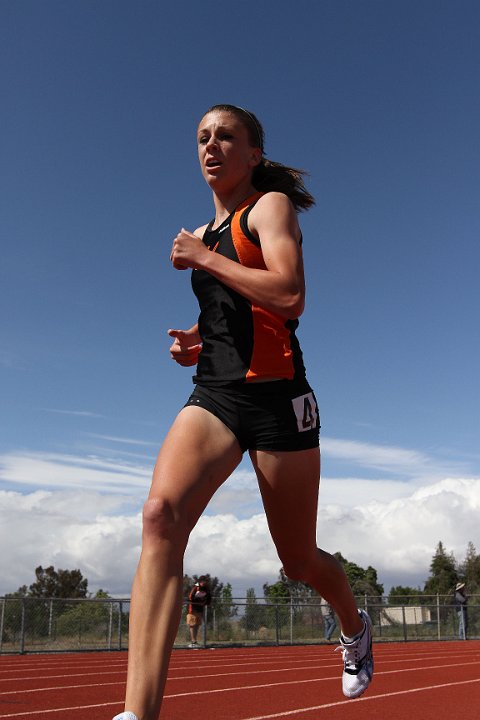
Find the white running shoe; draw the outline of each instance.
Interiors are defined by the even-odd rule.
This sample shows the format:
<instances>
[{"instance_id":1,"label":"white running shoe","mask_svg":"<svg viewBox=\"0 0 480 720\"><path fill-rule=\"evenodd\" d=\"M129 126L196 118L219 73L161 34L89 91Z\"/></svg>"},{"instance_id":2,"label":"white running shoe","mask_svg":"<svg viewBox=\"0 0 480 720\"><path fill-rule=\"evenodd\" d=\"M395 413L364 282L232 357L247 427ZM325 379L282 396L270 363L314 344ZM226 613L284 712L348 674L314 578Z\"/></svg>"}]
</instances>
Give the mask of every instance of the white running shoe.
<instances>
[{"instance_id":1,"label":"white running shoe","mask_svg":"<svg viewBox=\"0 0 480 720\"><path fill-rule=\"evenodd\" d=\"M342 635L340 638L340 645L336 650L342 649L342 653L344 662L344 669L342 677L342 685L343 693L346 697L351 699L356 698L363 694L368 687L373 677L374 665L372 650L372 626L371 621L367 613L360 609L358 612L365 624L364 630L360 636L351 643L346 643Z\"/></svg>"},{"instance_id":2,"label":"white running shoe","mask_svg":"<svg viewBox=\"0 0 480 720\"><path fill-rule=\"evenodd\" d=\"M113 717L113 720L138 720L137 716L132 712L126 711L125 711Z\"/></svg>"}]
</instances>

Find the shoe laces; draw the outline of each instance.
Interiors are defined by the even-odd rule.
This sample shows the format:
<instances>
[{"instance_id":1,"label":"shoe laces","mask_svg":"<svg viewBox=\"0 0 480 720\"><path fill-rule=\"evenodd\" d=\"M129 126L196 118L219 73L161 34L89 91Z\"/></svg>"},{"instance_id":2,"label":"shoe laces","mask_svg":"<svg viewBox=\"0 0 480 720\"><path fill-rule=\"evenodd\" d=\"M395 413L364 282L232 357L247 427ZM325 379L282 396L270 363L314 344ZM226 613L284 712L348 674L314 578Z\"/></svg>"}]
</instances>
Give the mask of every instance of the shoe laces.
<instances>
[{"instance_id":1,"label":"shoe laces","mask_svg":"<svg viewBox=\"0 0 480 720\"><path fill-rule=\"evenodd\" d=\"M355 642L349 644L345 643L340 639L340 644L336 649L335 647L335 652L342 651L342 656L346 667L347 666L358 666L362 660L361 653L361 642L365 633L361 633L363 634L354 641Z\"/></svg>"}]
</instances>

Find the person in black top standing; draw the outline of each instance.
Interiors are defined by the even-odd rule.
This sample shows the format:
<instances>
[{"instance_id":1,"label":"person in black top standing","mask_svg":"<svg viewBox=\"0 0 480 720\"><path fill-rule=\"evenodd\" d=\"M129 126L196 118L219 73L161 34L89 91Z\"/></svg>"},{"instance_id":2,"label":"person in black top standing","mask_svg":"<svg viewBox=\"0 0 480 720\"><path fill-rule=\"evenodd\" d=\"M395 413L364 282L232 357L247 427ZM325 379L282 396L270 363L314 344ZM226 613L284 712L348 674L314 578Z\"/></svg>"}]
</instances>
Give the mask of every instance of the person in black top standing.
<instances>
[{"instance_id":1,"label":"person in black top standing","mask_svg":"<svg viewBox=\"0 0 480 720\"><path fill-rule=\"evenodd\" d=\"M209 606L211 602L211 594L207 576L200 576L198 580L189 592L189 603L186 618L186 622L189 629L191 641L189 648L198 648L198 632L203 622L205 608Z\"/></svg>"}]
</instances>

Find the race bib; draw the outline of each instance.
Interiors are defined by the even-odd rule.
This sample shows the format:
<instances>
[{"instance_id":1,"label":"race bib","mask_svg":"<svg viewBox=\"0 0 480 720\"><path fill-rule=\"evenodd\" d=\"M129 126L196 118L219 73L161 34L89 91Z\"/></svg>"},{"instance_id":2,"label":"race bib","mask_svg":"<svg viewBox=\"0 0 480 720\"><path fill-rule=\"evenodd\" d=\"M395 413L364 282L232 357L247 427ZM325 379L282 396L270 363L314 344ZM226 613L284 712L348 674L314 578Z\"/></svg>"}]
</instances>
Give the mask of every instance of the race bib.
<instances>
[{"instance_id":1,"label":"race bib","mask_svg":"<svg viewBox=\"0 0 480 720\"><path fill-rule=\"evenodd\" d=\"M298 431L302 432L314 429L319 425L319 417L318 408L313 393L309 392L310 393L292 399L292 403L297 421Z\"/></svg>"}]
</instances>

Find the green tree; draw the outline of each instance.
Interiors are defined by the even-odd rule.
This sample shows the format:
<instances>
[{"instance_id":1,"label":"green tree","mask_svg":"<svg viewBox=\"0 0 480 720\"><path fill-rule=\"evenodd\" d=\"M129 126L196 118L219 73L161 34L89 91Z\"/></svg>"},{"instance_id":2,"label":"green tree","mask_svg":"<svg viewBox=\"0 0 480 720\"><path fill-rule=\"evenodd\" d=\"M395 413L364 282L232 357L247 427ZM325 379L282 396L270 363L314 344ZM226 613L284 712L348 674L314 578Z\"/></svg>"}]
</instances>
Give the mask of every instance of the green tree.
<instances>
[{"instance_id":1,"label":"green tree","mask_svg":"<svg viewBox=\"0 0 480 720\"><path fill-rule=\"evenodd\" d=\"M23 599L23 602L7 602L6 607L7 615L5 621L5 626L15 637L23 623L24 631L31 637L42 637L50 635L52 626L52 607L57 618L65 611L67 604L62 601L57 601L53 607L51 600L57 598L65 599L85 598L87 594L88 579L84 579L80 570L62 570L56 571L52 565L46 568L39 566L35 569L36 581L29 586L23 585L14 593L5 596L10 599Z\"/></svg>"},{"instance_id":2,"label":"green tree","mask_svg":"<svg viewBox=\"0 0 480 720\"><path fill-rule=\"evenodd\" d=\"M230 618L236 616L238 613L238 609L233 600L232 591L232 587L230 583L226 583L228 584L222 586L221 593L217 596L216 600L218 609L221 609L222 616Z\"/></svg>"},{"instance_id":3,"label":"green tree","mask_svg":"<svg viewBox=\"0 0 480 720\"><path fill-rule=\"evenodd\" d=\"M458 569L459 578L465 583L468 594L480 594L480 555L477 555L475 545L470 541L468 545L465 559Z\"/></svg>"},{"instance_id":4,"label":"green tree","mask_svg":"<svg viewBox=\"0 0 480 720\"><path fill-rule=\"evenodd\" d=\"M265 599L271 602L277 602L283 604L290 603L290 592L288 587L286 583L280 580L273 584L264 583L263 587L264 595Z\"/></svg>"},{"instance_id":5,"label":"green tree","mask_svg":"<svg viewBox=\"0 0 480 720\"><path fill-rule=\"evenodd\" d=\"M423 596L423 591L419 588L414 588L407 586L402 586L398 585L391 588L388 598L389 604L394 605L396 604L401 605L418 605L426 602Z\"/></svg>"},{"instance_id":6,"label":"green tree","mask_svg":"<svg viewBox=\"0 0 480 720\"><path fill-rule=\"evenodd\" d=\"M246 601L244 614L240 621L240 626L248 632L256 632L261 627L266 624L265 613L265 606L258 603L254 588L249 588L246 592Z\"/></svg>"},{"instance_id":7,"label":"green tree","mask_svg":"<svg viewBox=\"0 0 480 720\"><path fill-rule=\"evenodd\" d=\"M308 584L301 581L292 580L288 578L282 568L280 571L280 578L285 584L289 592L293 614L294 623L309 625L313 634L317 628L323 625L323 621L321 611L321 598L318 592Z\"/></svg>"},{"instance_id":8,"label":"green tree","mask_svg":"<svg viewBox=\"0 0 480 720\"><path fill-rule=\"evenodd\" d=\"M368 566L365 572L364 582L371 588L373 589L373 594L376 595L383 596L384 592L384 586L378 582L378 574L376 569L371 566Z\"/></svg>"},{"instance_id":9,"label":"green tree","mask_svg":"<svg viewBox=\"0 0 480 720\"><path fill-rule=\"evenodd\" d=\"M96 593L92 599L91 597L92 602L67 604L65 609L58 618L56 622L56 632L60 635L66 635L70 636L73 632L80 637L86 633L94 635L98 637L108 637L108 632L110 628L110 618L112 621L112 625L118 623L118 610L114 609L109 603L95 602L93 601L105 600L110 597L108 593L100 589ZM112 618L109 617L112 610Z\"/></svg>"},{"instance_id":10,"label":"green tree","mask_svg":"<svg viewBox=\"0 0 480 720\"><path fill-rule=\"evenodd\" d=\"M372 598L376 598L380 599L383 595L384 591L384 586L378 582L377 570L370 565L366 570L355 563L344 558L340 552L336 552L334 555L343 566L354 595L366 595Z\"/></svg>"},{"instance_id":11,"label":"green tree","mask_svg":"<svg viewBox=\"0 0 480 720\"><path fill-rule=\"evenodd\" d=\"M18 598L27 597L28 595L28 589L26 585L24 585L20 587L19 586L18 590L12 593L6 593L5 597L8 598Z\"/></svg>"},{"instance_id":12,"label":"green tree","mask_svg":"<svg viewBox=\"0 0 480 720\"><path fill-rule=\"evenodd\" d=\"M66 598L71 599L87 597L88 580L82 576L81 570L61 570L55 571L54 567L50 566L44 569L41 565L35 569L36 581L29 588L28 595L32 597L45 598Z\"/></svg>"},{"instance_id":13,"label":"green tree","mask_svg":"<svg viewBox=\"0 0 480 720\"><path fill-rule=\"evenodd\" d=\"M430 575L424 586L424 595L435 595L437 594L445 596L451 595L458 579L458 574L455 559L453 553L448 554L442 542L439 541L430 565Z\"/></svg>"},{"instance_id":14,"label":"green tree","mask_svg":"<svg viewBox=\"0 0 480 720\"><path fill-rule=\"evenodd\" d=\"M285 584L292 602L294 606L312 602L318 601L319 595L316 590L306 583L299 581L290 579L285 573L284 569L281 567L279 575L279 581Z\"/></svg>"},{"instance_id":15,"label":"green tree","mask_svg":"<svg viewBox=\"0 0 480 720\"><path fill-rule=\"evenodd\" d=\"M266 613L267 625L274 628L276 625L283 626L289 622L290 611L288 606L290 605L290 593L287 584L282 580L280 580L271 585L267 583L263 584L264 597L267 604Z\"/></svg>"}]
</instances>

